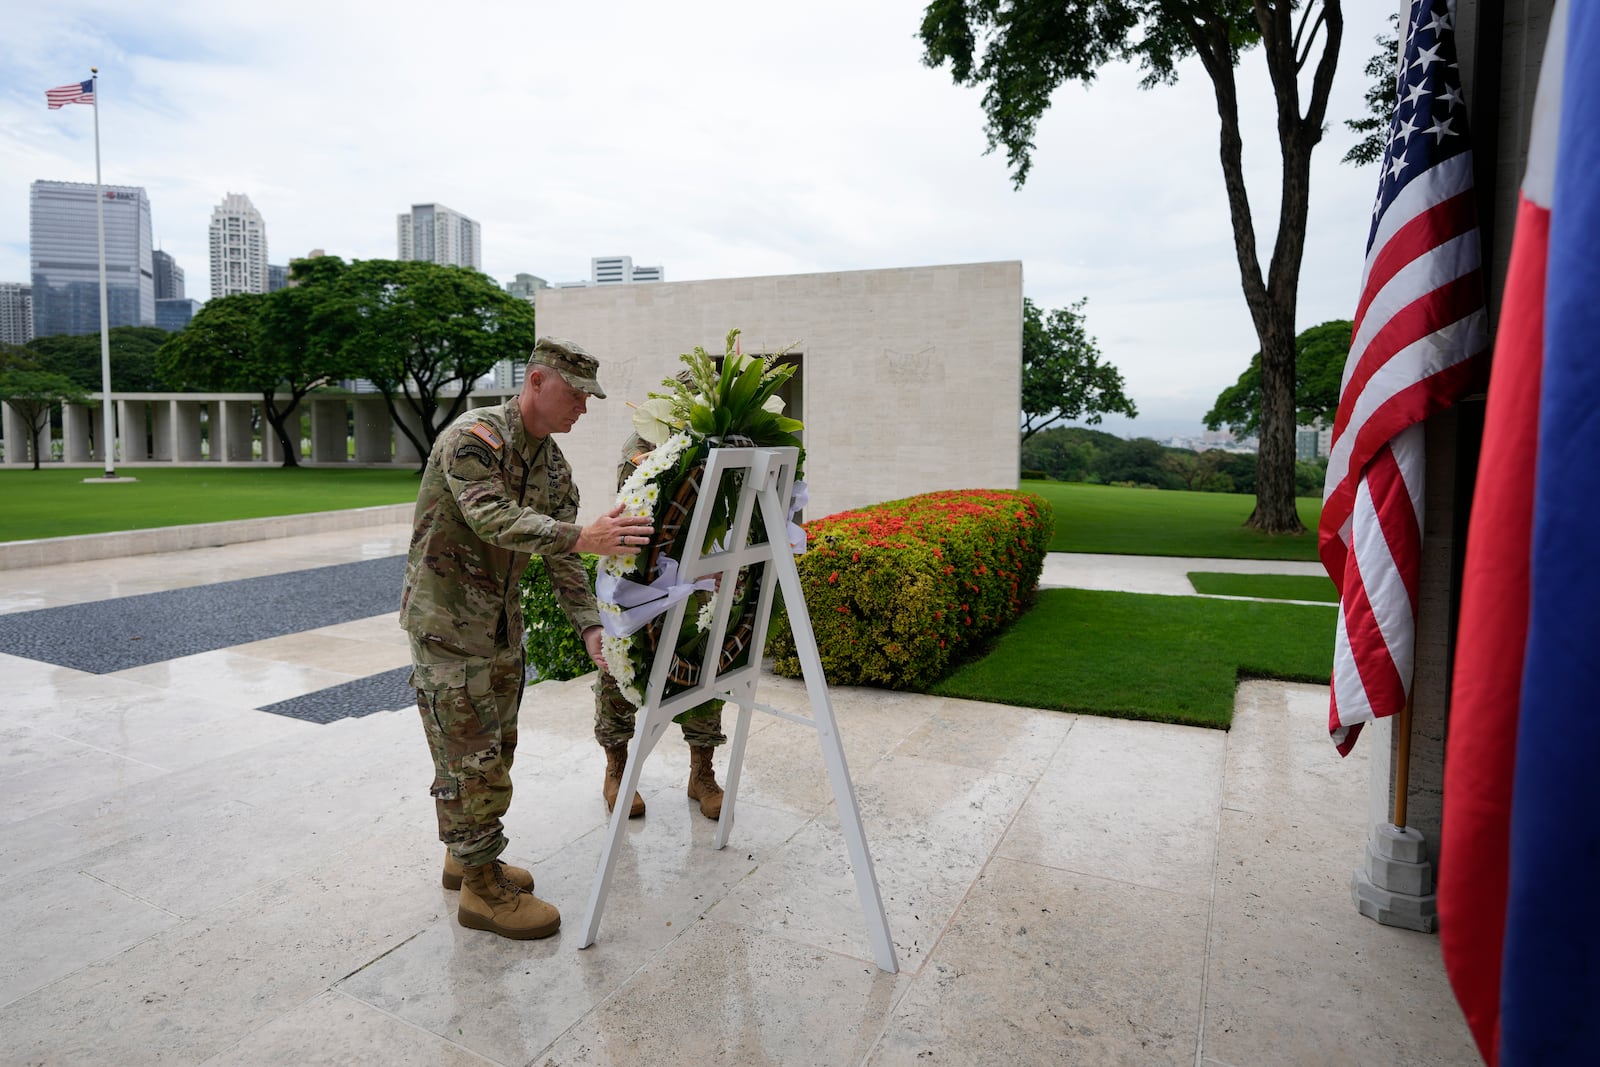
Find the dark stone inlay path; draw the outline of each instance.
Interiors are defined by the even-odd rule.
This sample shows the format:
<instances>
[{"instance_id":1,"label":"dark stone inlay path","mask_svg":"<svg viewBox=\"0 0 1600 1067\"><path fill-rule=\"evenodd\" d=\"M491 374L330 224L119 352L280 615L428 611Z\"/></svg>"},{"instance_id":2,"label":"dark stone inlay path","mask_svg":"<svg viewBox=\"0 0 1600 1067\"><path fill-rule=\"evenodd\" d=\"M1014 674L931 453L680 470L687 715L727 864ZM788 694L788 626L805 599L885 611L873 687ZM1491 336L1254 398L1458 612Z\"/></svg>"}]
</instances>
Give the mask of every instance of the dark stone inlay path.
<instances>
[{"instance_id":1,"label":"dark stone inlay path","mask_svg":"<svg viewBox=\"0 0 1600 1067\"><path fill-rule=\"evenodd\" d=\"M406 666L334 686L262 707L258 710L325 725L343 718L361 717L382 710L393 710L415 705L416 693L408 684L412 668Z\"/></svg>"},{"instance_id":2,"label":"dark stone inlay path","mask_svg":"<svg viewBox=\"0 0 1600 1067\"><path fill-rule=\"evenodd\" d=\"M405 555L395 556L0 616L0 652L99 675L397 611L404 573Z\"/></svg>"}]
</instances>

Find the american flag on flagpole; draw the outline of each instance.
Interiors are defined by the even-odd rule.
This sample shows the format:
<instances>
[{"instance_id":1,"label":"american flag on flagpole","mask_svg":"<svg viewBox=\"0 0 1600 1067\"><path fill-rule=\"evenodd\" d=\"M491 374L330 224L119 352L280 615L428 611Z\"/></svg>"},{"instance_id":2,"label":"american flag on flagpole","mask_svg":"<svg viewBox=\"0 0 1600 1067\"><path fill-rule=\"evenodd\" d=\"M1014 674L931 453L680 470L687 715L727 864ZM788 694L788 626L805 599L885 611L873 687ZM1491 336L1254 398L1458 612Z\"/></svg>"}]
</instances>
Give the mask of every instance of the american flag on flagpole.
<instances>
[{"instance_id":1,"label":"american flag on flagpole","mask_svg":"<svg viewBox=\"0 0 1600 1067\"><path fill-rule=\"evenodd\" d=\"M1401 711L1411 689L1423 522L1423 421L1482 383L1488 336L1469 137L1448 0L1414 0L1403 26L1407 41L1399 63L1396 100L1371 227L1360 295L1333 433L1319 533L1321 561L1341 593L1331 690L1329 731L1341 754L1349 753L1363 723Z\"/></svg>"},{"instance_id":2,"label":"american flag on flagpole","mask_svg":"<svg viewBox=\"0 0 1600 1067\"><path fill-rule=\"evenodd\" d=\"M95 104L94 83L92 79L46 90L48 109L57 109L68 104L86 104L91 105Z\"/></svg>"}]
</instances>

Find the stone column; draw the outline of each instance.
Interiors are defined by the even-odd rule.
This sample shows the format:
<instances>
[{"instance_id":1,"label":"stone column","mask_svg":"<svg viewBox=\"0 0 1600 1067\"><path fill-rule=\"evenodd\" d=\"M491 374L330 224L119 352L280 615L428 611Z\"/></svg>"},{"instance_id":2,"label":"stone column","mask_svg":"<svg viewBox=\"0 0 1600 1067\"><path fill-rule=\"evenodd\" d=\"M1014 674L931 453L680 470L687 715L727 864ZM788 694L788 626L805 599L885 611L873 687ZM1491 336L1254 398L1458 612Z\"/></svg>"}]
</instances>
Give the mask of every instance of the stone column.
<instances>
[{"instance_id":1,"label":"stone column","mask_svg":"<svg viewBox=\"0 0 1600 1067\"><path fill-rule=\"evenodd\" d=\"M255 458L253 453L252 406L249 402L223 400L216 403L217 419L212 428L213 456L227 462L250 462Z\"/></svg>"},{"instance_id":2,"label":"stone column","mask_svg":"<svg viewBox=\"0 0 1600 1067\"><path fill-rule=\"evenodd\" d=\"M65 403L62 408L63 461L69 463L85 463L98 458L90 442L90 426L94 417L98 414L98 409L82 404Z\"/></svg>"},{"instance_id":3,"label":"stone column","mask_svg":"<svg viewBox=\"0 0 1600 1067\"><path fill-rule=\"evenodd\" d=\"M32 430L28 420L8 401L0 402L0 415L4 416L0 423L0 431L3 431L5 442L5 462L9 465L32 465L34 453L29 450L27 439ZM50 444L50 428L48 424L35 435L34 447L42 461L47 462L51 459Z\"/></svg>"},{"instance_id":4,"label":"stone column","mask_svg":"<svg viewBox=\"0 0 1600 1067\"><path fill-rule=\"evenodd\" d=\"M408 437L396 427L394 437L394 462L398 464L420 465L424 458ZM420 441L426 442L425 436L422 432L419 418L409 404L401 402L396 405L400 421L410 427Z\"/></svg>"},{"instance_id":5,"label":"stone column","mask_svg":"<svg viewBox=\"0 0 1600 1067\"><path fill-rule=\"evenodd\" d=\"M349 459L347 402L344 398L334 399L319 399L310 401L311 411L312 463L346 463Z\"/></svg>"},{"instance_id":6,"label":"stone column","mask_svg":"<svg viewBox=\"0 0 1600 1067\"><path fill-rule=\"evenodd\" d=\"M260 413L261 457L263 462L279 466L283 460L282 449L278 437L263 408ZM290 420L297 424L297 419Z\"/></svg>"},{"instance_id":7,"label":"stone column","mask_svg":"<svg viewBox=\"0 0 1600 1067\"><path fill-rule=\"evenodd\" d=\"M193 462L202 460L201 412L202 404L196 401L172 400L168 402L171 420L170 426L172 459L176 462Z\"/></svg>"},{"instance_id":8,"label":"stone column","mask_svg":"<svg viewBox=\"0 0 1600 1067\"><path fill-rule=\"evenodd\" d=\"M359 463L393 463L395 430L385 404L381 398L363 398L352 399L355 445L355 460Z\"/></svg>"},{"instance_id":9,"label":"stone column","mask_svg":"<svg viewBox=\"0 0 1600 1067\"><path fill-rule=\"evenodd\" d=\"M121 451L120 462L142 462L151 458L147 435L147 409L145 400L132 401L118 399L117 424Z\"/></svg>"}]
</instances>

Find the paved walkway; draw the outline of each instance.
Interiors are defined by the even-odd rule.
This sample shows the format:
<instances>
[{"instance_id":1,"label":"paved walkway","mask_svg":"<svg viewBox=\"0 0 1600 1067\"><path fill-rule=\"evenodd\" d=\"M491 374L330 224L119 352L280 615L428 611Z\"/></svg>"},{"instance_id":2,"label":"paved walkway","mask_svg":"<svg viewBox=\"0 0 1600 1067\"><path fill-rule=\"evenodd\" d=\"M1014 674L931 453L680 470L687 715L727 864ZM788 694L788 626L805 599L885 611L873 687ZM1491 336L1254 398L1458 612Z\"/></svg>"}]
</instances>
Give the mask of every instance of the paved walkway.
<instances>
[{"instance_id":1,"label":"paved walkway","mask_svg":"<svg viewBox=\"0 0 1600 1067\"><path fill-rule=\"evenodd\" d=\"M525 705L509 836L567 922L558 938L517 944L455 925L455 894L440 889L425 747L411 708L320 724L257 709L393 669L406 660L403 637L391 613L102 674L1 654L0 767L9 802L0 817L0 1063L38 1064L1169 1064L1463 1064L1477 1061L1439 965L1437 938L1381 927L1354 913L1347 883L1363 849L1367 769L1362 748L1341 762L1326 740L1324 687L1256 682L1242 684L1230 733L845 688L832 691L902 971L883 974L872 960L815 736L782 719L759 715L748 747L737 825L726 850L710 848L713 827L683 797L688 751L668 736L643 770L648 817L631 823L597 944L575 949L606 823L587 681L535 685ZM0 573L0 614L393 556L406 547L404 525ZM1046 582L1172 593L1185 561L1052 556ZM762 699L799 710L801 687L773 677Z\"/></svg>"}]
</instances>

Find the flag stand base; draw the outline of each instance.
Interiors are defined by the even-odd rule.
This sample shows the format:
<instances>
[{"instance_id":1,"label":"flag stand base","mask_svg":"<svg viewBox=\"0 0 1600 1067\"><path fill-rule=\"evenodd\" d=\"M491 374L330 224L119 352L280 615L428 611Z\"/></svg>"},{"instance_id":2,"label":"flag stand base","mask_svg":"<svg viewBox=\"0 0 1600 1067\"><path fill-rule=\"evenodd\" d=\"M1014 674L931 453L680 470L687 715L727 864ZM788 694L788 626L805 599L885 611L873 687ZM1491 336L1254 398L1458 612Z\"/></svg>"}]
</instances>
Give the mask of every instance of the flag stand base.
<instances>
[{"instance_id":1,"label":"flag stand base","mask_svg":"<svg viewBox=\"0 0 1600 1067\"><path fill-rule=\"evenodd\" d=\"M1437 927L1437 898L1434 890L1432 866L1428 861L1424 837L1415 829L1382 824L1375 827L1369 839L1365 865L1356 869L1351 880L1352 899L1359 912L1381 924L1426 933L1432 933Z\"/></svg>"}]
</instances>

